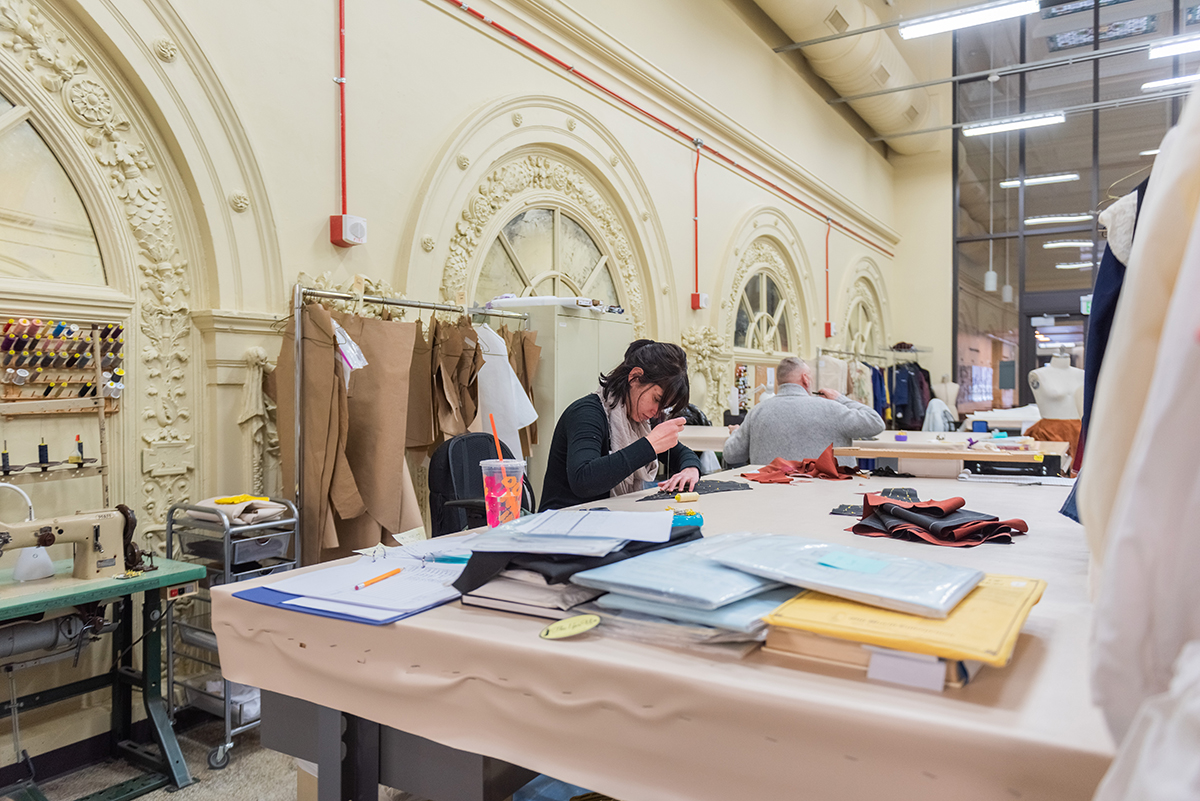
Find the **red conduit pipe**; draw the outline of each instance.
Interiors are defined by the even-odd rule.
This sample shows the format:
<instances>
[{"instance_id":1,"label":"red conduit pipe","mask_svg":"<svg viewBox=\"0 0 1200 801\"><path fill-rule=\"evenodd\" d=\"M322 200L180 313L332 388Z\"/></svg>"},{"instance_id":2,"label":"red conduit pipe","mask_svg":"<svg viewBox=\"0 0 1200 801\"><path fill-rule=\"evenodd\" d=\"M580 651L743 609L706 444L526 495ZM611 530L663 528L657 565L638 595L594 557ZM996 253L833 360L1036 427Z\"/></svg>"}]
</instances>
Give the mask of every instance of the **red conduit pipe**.
<instances>
[{"instance_id":1,"label":"red conduit pipe","mask_svg":"<svg viewBox=\"0 0 1200 801\"><path fill-rule=\"evenodd\" d=\"M696 157L693 180L694 218L694 288L691 300L691 306L693 310L700 310L699 279L699 241L698 188L698 170L700 165L702 141L697 139L694 143L696 147Z\"/></svg>"},{"instance_id":2,"label":"red conduit pipe","mask_svg":"<svg viewBox=\"0 0 1200 801\"><path fill-rule=\"evenodd\" d=\"M833 336L832 326L830 316L830 246L829 242L833 219L826 217L827 229L825 240L825 336L827 339Z\"/></svg>"},{"instance_id":3,"label":"red conduit pipe","mask_svg":"<svg viewBox=\"0 0 1200 801\"><path fill-rule=\"evenodd\" d=\"M340 111L340 152L341 174L341 211L344 216L348 213L347 184L346 113L345 80L345 0L339 0L339 76L335 79L339 87Z\"/></svg>"},{"instance_id":4,"label":"red conduit pipe","mask_svg":"<svg viewBox=\"0 0 1200 801\"><path fill-rule=\"evenodd\" d=\"M691 143L699 140L667 122L580 72L573 67L518 34L472 8L461 0L445 0L456 7L506 35L522 45L576 76L581 80ZM835 227L889 257L895 257L893 253L790 193L709 146L702 143L699 147L791 201L817 218L826 220L830 227Z\"/></svg>"}]
</instances>

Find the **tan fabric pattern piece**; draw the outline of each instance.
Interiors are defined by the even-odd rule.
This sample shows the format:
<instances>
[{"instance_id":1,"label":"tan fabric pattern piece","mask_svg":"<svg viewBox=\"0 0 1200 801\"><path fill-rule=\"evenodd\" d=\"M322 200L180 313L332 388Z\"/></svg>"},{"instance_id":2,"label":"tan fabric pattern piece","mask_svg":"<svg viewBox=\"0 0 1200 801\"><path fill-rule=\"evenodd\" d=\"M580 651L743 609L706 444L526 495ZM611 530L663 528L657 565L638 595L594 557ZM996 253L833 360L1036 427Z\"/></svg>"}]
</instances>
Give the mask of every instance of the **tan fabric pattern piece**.
<instances>
[{"instance_id":1,"label":"tan fabric pattern piece","mask_svg":"<svg viewBox=\"0 0 1200 801\"><path fill-rule=\"evenodd\" d=\"M1180 232L1189 230L1200 202L1200 104L1193 91L1177 126L1165 136L1146 191L1123 286L1097 386L1082 467L1077 505L1086 531L1094 566L1093 584L1097 584L1102 571L1113 504L1149 392L1166 309L1174 289L1187 240Z\"/></svg>"},{"instance_id":2,"label":"tan fabric pattern piece","mask_svg":"<svg viewBox=\"0 0 1200 801\"><path fill-rule=\"evenodd\" d=\"M405 447L410 448L428 448L437 438L435 427L435 415L433 399L432 358L433 341L436 325L436 318L430 322L430 337L426 339L419 319L415 324L413 355L409 370L407 414L407 433Z\"/></svg>"},{"instance_id":3,"label":"tan fabric pattern piece","mask_svg":"<svg viewBox=\"0 0 1200 801\"><path fill-rule=\"evenodd\" d=\"M348 431L345 453L365 505L364 513L347 518L338 506L338 543L335 553L322 554L323 560L347 555L354 550L378 544L388 535L402 530L403 495L401 486L405 467L404 455L407 433L407 404L396 404L395 398L409 398L409 372L417 329L414 323L392 322L335 312L333 317L362 351L368 363L366 367L352 372L348 397Z\"/></svg>"}]
</instances>

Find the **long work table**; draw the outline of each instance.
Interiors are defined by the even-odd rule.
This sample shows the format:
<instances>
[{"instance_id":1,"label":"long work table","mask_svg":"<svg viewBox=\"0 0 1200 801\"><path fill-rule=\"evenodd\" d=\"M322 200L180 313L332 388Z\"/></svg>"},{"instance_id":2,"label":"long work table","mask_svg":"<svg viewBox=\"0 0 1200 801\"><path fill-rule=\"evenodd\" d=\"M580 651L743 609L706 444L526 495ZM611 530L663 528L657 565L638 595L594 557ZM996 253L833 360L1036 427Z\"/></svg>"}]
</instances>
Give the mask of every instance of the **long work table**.
<instances>
[{"instance_id":1,"label":"long work table","mask_svg":"<svg viewBox=\"0 0 1200 801\"><path fill-rule=\"evenodd\" d=\"M379 724L384 735L432 765L437 751L500 760L629 801L933 799L987 801L1091 799L1115 748L1089 693L1088 648L1092 608L1085 589L1088 560L1082 527L1057 513L1068 488L965 483L946 479L858 478L845 481L813 480L703 496L688 506L703 514L705 536L745 530L803 535L846 545L1048 580L1048 589L1023 628L1012 663L1006 669L985 668L967 687L935 693L874 682L852 669L814 664L802 668L760 650L739 661L607 637L601 628L573 639L550 641L537 637L547 621L452 603L380 628L263 606L232 597L232 592L279 578L213 588L213 620L226 676L322 711L324 753L342 718ZM915 488L923 500L962 496L970 509L1027 520L1030 532L1011 543L957 548L857 536L845 531L854 518L829 515L838 504L857 503L861 494L899 486ZM659 510L666 503L636 500L641 494L605 502L613 510ZM447 793L433 801L491 798L485 792ZM410 793L430 786L418 773L404 773ZM322 781L322 799L335 797L336 787ZM270 706L264 702L264 733L270 728ZM378 780L390 782L386 756ZM739 470L712 477L737 478Z\"/></svg>"}]
</instances>

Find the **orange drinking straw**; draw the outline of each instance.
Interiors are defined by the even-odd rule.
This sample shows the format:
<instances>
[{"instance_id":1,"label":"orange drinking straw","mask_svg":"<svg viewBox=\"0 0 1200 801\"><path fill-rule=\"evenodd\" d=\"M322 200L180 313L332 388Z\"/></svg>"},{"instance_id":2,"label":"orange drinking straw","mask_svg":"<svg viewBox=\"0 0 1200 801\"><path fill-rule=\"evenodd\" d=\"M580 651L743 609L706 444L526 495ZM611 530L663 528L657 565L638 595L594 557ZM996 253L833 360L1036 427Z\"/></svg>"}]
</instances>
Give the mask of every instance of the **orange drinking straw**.
<instances>
[{"instance_id":1,"label":"orange drinking straw","mask_svg":"<svg viewBox=\"0 0 1200 801\"><path fill-rule=\"evenodd\" d=\"M497 457L501 464L502 474L503 478L507 480L507 473L504 467L503 462L504 459L494 419L493 413L489 413L489 420L491 427L497 452Z\"/></svg>"}]
</instances>

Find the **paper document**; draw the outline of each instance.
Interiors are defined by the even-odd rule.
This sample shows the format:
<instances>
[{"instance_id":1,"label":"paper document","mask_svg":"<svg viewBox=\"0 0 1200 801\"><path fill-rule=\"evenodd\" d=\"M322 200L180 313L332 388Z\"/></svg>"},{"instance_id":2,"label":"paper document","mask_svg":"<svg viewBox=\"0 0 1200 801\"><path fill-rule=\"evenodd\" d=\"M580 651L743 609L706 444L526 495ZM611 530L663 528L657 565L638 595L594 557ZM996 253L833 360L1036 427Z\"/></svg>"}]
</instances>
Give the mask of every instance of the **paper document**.
<instances>
[{"instance_id":1,"label":"paper document","mask_svg":"<svg viewBox=\"0 0 1200 801\"><path fill-rule=\"evenodd\" d=\"M466 565L422 562L412 558L392 558L383 561L361 556L358 561L301 574L284 579L271 585L274 590L296 595L357 606L404 612L420 611L457 598L461 594L451 586ZM373 583L357 591L356 586L380 577L396 567L404 568L400 574Z\"/></svg>"},{"instance_id":2,"label":"paper document","mask_svg":"<svg viewBox=\"0 0 1200 801\"><path fill-rule=\"evenodd\" d=\"M581 537L566 535L555 536L526 534L497 529L493 532L484 533L470 545L473 552L498 552L559 554L597 557L606 555L624 546L628 540L603 537Z\"/></svg>"},{"instance_id":3,"label":"paper document","mask_svg":"<svg viewBox=\"0 0 1200 801\"><path fill-rule=\"evenodd\" d=\"M670 511L648 512L570 510L554 510L524 517L501 527L503 530L538 536L604 537L658 543L669 541L674 514Z\"/></svg>"}]
</instances>

